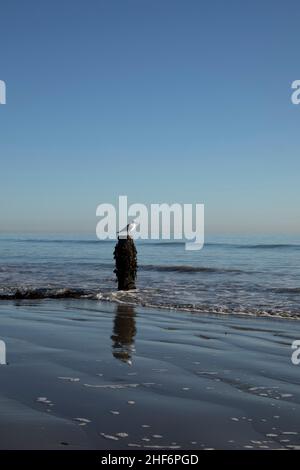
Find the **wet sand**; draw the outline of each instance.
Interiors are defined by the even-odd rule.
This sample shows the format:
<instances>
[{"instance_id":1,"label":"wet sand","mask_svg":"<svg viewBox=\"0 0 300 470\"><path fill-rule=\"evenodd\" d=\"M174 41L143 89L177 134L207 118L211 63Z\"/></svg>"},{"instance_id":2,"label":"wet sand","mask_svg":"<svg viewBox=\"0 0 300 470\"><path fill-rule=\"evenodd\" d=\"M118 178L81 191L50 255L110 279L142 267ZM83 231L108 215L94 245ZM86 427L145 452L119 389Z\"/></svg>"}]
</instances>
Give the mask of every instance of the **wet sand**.
<instances>
[{"instance_id":1,"label":"wet sand","mask_svg":"<svg viewBox=\"0 0 300 470\"><path fill-rule=\"evenodd\" d=\"M300 338L300 325L297 321L263 318L191 314L186 312L144 309L87 300L21 300L17 301L0 301L0 339L6 342L8 364L0 366L0 449L186 449L283 449L300 448L300 367L291 363L291 342Z\"/></svg>"}]
</instances>

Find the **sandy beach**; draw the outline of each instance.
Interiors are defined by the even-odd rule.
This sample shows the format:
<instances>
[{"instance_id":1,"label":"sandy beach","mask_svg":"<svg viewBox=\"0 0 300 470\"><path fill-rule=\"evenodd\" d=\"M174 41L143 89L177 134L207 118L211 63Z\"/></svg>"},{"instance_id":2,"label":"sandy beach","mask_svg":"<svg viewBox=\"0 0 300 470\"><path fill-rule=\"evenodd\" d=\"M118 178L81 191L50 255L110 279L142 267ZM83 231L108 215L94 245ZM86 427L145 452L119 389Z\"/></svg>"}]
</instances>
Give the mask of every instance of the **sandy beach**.
<instances>
[{"instance_id":1,"label":"sandy beach","mask_svg":"<svg viewBox=\"0 0 300 470\"><path fill-rule=\"evenodd\" d=\"M89 300L34 300L4 301L0 302L0 339L6 342L8 364L0 366L1 449L261 449L283 449L300 448L300 408L299 367L291 363L291 342L300 337L300 328L297 321L290 320L222 315L210 315L149 309L121 304L117 305Z\"/></svg>"}]
</instances>

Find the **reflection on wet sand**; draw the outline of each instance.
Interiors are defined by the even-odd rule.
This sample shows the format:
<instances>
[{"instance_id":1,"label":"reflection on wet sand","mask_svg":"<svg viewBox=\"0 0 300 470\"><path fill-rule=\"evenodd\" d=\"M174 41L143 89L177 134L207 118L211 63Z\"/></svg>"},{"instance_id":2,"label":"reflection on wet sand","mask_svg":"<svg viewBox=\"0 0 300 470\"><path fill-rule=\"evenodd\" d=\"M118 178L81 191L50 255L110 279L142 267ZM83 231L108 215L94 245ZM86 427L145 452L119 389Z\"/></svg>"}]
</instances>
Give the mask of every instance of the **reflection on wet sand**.
<instances>
[{"instance_id":1,"label":"reflection on wet sand","mask_svg":"<svg viewBox=\"0 0 300 470\"><path fill-rule=\"evenodd\" d=\"M115 358L130 365L132 364L132 356L135 351L134 342L134 338L136 334L136 324L135 317L136 313L133 307L128 305L118 305L116 311L114 322L113 331L111 338L113 340L112 349L112 353Z\"/></svg>"}]
</instances>

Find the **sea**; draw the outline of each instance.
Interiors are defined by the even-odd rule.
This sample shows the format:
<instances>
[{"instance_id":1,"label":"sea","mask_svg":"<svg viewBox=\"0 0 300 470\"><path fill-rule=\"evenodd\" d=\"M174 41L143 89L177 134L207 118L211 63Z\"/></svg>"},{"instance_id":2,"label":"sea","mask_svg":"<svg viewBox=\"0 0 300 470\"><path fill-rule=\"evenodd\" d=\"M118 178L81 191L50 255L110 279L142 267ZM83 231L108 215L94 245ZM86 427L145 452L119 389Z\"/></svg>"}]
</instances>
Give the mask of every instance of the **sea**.
<instances>
[{"instance_id":1,"label":"sea","mask_svg":"<svg viewBox=\"0 0 300 470\"><path fill-rule=\"evenodd\" d=\"M55 298L91 298L98 302L109 302L199 313L269 316L300 319L300 237L282 236L207 236L203 249L196 251L186 251L184 241L153 241L135 240L138 256L137 290L128 292L117 292L113 253L116 241L100 241L93 235L31 234L0 234L0 299Z\"/></svg>"}]
</instances>

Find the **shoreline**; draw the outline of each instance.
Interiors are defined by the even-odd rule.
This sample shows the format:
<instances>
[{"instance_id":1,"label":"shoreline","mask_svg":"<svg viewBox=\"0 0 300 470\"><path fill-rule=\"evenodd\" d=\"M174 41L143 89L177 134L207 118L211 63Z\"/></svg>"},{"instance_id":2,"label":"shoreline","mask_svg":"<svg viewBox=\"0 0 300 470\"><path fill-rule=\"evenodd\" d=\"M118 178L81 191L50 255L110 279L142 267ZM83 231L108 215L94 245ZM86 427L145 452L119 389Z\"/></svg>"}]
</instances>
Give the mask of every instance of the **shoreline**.
<instances>
[{"instance_id":1,"label":"shoreline","mask_svg":"<svg viewBox=\"0 0 300 470\"><path fill-rule=\"evenodd\" d=\"M50 289L45 288L43 289L38 289L28 293L22 293L18 291L14 294L0 294L0 307L2 302L31 301L58 301L71 300L84 301L88 300L106 305L127 305L134 308L147 309L155 309L163 311L190 313L203 316L207 315L212 316L249 318L276 319L280 321L285 320L300 321L300 313L293 314L289 313L283 314L272 312L262 312L258 313L246 311L245 312L231 311L228 308L228 311L216 311L216 308L212 311L206 310L206 311L196 307L182 306L175 306L146 303L148 304L130 302L129 300L122 300L117 298L123 295L126 297L142 290L138 289L125 291L113 291L109 294L115 298L109 298L107 294L97 293L85 293L77 289L67 289L69 288L55 289L54 294L42 293Z\"/></svg>"}]
</instances>

